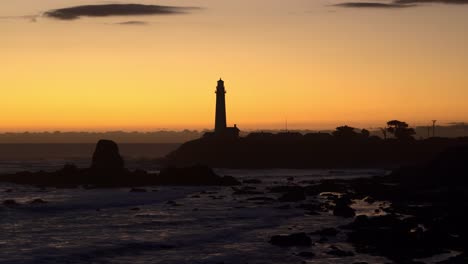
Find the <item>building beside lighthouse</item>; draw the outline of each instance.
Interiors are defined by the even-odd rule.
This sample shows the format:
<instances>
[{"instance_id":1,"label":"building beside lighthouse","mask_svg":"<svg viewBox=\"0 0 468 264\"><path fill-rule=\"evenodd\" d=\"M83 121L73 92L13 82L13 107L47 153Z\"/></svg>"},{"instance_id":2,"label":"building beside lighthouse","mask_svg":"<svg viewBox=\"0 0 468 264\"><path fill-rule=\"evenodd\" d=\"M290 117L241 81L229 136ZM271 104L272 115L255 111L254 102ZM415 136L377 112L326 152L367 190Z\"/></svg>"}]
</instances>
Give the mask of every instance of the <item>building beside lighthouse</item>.
<instances>
[{"instance_id":1,"label":"building beside lighthouse","mask_svg":"<svg viewBox=\"0 0 468 264\"><path fill-rule=\"evenodd\" d=\"M227 127L226 112L226 103L225 96L226 92L224 82L221 78L217 83L216 92L216 97L215 122L214 133L208 133L204 136L212 136L228 138L235 138L239 137L239 130L235 124L234 127Z\"/></svg>"}]
</instances>

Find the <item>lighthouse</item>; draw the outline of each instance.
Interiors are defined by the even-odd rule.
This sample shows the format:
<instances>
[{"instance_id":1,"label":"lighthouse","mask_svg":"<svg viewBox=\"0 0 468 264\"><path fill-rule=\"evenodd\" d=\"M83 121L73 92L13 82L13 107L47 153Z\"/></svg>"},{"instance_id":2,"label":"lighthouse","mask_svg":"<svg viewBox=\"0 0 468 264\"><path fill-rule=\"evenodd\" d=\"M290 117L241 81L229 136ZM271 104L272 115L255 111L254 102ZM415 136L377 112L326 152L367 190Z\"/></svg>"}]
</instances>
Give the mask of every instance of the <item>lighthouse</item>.
<instances>
[{"instance_id":1,"label":"lighthouse","mask_svg":"<svg viewBox=\"0 0 468 264\"><path fill-rule=\"evenodd\" d=\"M224 137L239 137L239 133L240 131L235 124L234 127L227 127L226 114L226 107L225 96L226 92L223 79L219 79L217 83L216 92L216 105L215 120L215 124L214 135Z\"/></svg>"},{"instance_id":2,"label":"lighthouse","mask_svg":"<svg viewBox=\"0 0 468 264\"><path fill-rule=\"evenodd\" d=\"M224 82L221 78L217 83L216 92L216 103L215 124L215 134L219 134L223 133L226 129L227 125L226 118L226 111L225 96L226 92L225 89Z\"/></svg>"}]
</instances>

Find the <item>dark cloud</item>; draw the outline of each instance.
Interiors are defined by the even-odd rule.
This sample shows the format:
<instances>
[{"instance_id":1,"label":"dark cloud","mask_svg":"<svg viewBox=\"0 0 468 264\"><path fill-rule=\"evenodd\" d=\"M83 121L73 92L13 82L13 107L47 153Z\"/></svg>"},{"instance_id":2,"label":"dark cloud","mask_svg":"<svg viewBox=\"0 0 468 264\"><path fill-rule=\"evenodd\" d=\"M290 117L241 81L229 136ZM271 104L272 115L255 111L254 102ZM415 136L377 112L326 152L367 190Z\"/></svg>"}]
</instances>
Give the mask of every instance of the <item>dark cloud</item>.
<instances>
[{"instance_id":1,"label":"dark cloud","mask_svg":"<svg viewBox=\"0 0 468 264\"><path fill-rule=\"evenodd\" d=\"M387 3L367 2L346 2L344 3L336 4L335 6L345 7L352 8L402 8L414 6L412 5L393 3Z\"/></svg>"},{"instance_id":2,"label":"dark cloud","mask_svg":"<svg viewBox=\"0 0 468 264\"><path fill-rule=\"evenodd\" d=\"M120 22L115 24L122 25L147 25L148 23L149 22L141 21L123 21L125 22Z\"/></svg>"},{"instance_id":3,"label":"dark cloud","mask_svg":"<svg viewBox=\"0 0 468 264\"><path fill-rule=\"evenodd\" d=\"M388 9L396 8L400 8L415 7L421 4L429 3L452 4L468 4L468 0L393 0L395 1L383 3L385 2L346 2L334 5L336 6L352 8L390 8Z\"/></svg>"},{"instance_id":4,"label":"dark cloud","mask_svg":"<svg viewBox=\"0 0 468 264\"><path fill-rule=\"evenodd\" d=\"M56 19L67 20L77 19L84 16L91 17L121 16L153 15L158 15L181 14L186 12L193 8L167 6L153 5L131 4L107 4L103 5L85 5L66 8L51 10L44 13L45 16Z\"/></svg>"},{"instance_id":5,"label":"dark cloud","mask_svg":"<svg viewBox=\"0 0 468 264\"><path fill-rule=\"evenodd\" d=\"M393 3L402 4L414 4L427 3L431 3L450 4L468 4L468 0L397 0Z\"/></svg>"}]
</instances>

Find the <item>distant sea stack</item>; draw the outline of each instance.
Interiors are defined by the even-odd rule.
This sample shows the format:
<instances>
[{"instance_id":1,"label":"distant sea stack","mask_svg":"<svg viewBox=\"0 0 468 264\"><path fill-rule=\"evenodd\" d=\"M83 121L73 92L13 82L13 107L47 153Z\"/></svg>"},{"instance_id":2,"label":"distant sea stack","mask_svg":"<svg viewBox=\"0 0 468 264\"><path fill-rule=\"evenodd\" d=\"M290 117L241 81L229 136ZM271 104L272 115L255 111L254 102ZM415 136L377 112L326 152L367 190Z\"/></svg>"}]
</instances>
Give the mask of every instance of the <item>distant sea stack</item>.
<instances>
[{"instance_id":1,"label":"distant sea stack","mask_svg":"<svg viewBox=\"0 0 468 264\"><path fill-rule=\"evenodd\" d=\"M204 185L219 186L228 186L241 184L236 179L230 176L218 176L211 168L204 166L173 167L161 169L161 173L149 173L143 170L130 171L125 169L123 159L120 155L118 145L114 142L110 140L99 140L92 158L92 162L90 168L78 168L72 164L66 164L62 169L51 172L37 171L39 172L31 172L25 171L12 174L6 174L0 175L0 182L7 182L11 183L33 185L43 187L71 188L81 186L85 186L89 188L106 187L132 187L162 185L177 185L200 186Z\"/></svg>"},{"instance_id":2,"label":"distant sea stack","mask_svg":"<svg viewBox=\"0 0 468 264\"><path fill-rule=\"evenodd\" d=\"M124 162L119 152L119 148L117 144L113 141L109 140L99 140L96 146L92 159L92 163L91 168L92 170L107 171L120 171L124 169Z\"/></svg>"}]
</instances>

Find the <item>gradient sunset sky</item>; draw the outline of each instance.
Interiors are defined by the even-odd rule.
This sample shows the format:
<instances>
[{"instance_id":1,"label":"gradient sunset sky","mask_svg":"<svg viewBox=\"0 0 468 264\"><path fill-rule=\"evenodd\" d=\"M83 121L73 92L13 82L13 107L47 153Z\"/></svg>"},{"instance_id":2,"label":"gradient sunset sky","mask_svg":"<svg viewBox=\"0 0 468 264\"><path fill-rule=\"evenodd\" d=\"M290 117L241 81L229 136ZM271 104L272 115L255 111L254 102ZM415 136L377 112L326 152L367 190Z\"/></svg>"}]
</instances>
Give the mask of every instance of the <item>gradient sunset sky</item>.
<instances>
[{"instance_id":1,"label":"gradient sunset sky","mask_svg":"<svg viewBox=\"0 0 468 264\"><path fill-rule=\"evenodd\" d=\"M371 4L350 3L345 0L197 0L133 1L123 2L72 0L16 0L0 2L0 131L110 130L200 129L214 127L215 83L221 76L226 82L228 125L237 124L242 129L283 128L286 118L290 128L326 129L345 124L366 128L383 126L388 119L401 119L413 125L428 125L433 118L441 122L468 121L468 5L439 1L390 1L376 0ZM95 4L128 3L193 7L182 14L165 15L88 17L66 20L45 16L46 12L56 9L91 4Z\"/></svg>"}]
</instances>

